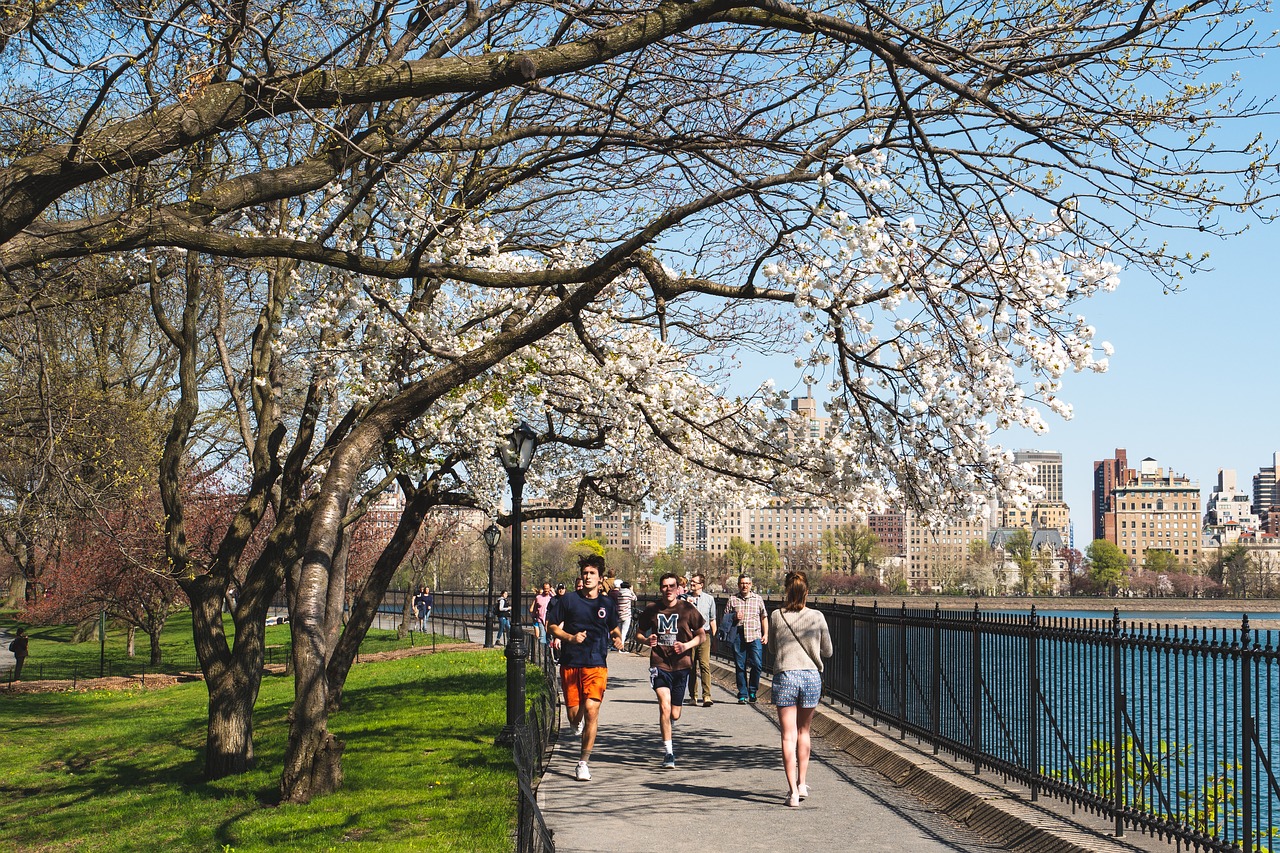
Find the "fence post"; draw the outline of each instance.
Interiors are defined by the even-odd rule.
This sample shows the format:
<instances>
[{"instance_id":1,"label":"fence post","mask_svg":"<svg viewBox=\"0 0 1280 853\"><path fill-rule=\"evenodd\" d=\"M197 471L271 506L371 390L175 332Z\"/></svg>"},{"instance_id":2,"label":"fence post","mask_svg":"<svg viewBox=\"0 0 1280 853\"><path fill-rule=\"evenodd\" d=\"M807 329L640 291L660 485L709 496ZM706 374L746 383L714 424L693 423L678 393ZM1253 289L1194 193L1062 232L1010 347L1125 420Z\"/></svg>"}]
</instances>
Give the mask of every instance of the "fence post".
<instances>
[{"instance_id":1,"label":"fence post","mask_svg":"<svg viewBox=\"0 0 1280 853\"><path fill-rule=\"evenodd\" d=\"M981 730L982 704L981 644L980 623L980 611L976 602L973 611L971 668L972 672L971 703L972 726L971 737L975 775L980 774L982 741Z\"/></svg>"},{"instance_id":2,"label":"fence post","mask_svg":"<svg viewBox=\"0 0 1280 853\"><path fill-rule=\"evenodd\" d=\"M1030 775L1030 797L1032 803L1038 800L1038 781L1040 774L1040 751L1038 718L1040 688L1038 666L1038 616L1035 605L1031 605L1027 652L1028 716L1028 733L1029 743L1028 756Z\"/></svg>"},{"instance_id":3,"label":"fence post","mask_svg":"<svg viewBox=\"0 0 1280 853\"><path fill-rule=\"evenodd\" d=\"M906 632L907 610L905 600L901 605L899 616L898 635L898 652L899 656L898 667L898 692L899 700L898 705L900 732L900 740L905 740L906 735L908 690Z\"/></svg>"},{"instance_id":4,"label":"fence post","mask_svg":"<svg viewBox=\"0 0 1280 853\"><path fill-rule=\"evenodd\" d=\"M880 676L880 665L878 619L878 602L873 601L869 630L870 640L866 665L868 670L867 674L869 682L871 705L873 713L873 725L877 724L881 711L879 696Z\"/></svg>"},{"instance_id":5,"label":"fence post","mask_svg":"<svg viewBox=\"0 0 1280 853\"><path fill-rule=\"evenodd\" d=\"M941 660L941 621L940 604L936 601L933 617L933 666L930 701L931 707L931 729L933 741L933 754L938 756L940 748Z\"/></svg>"},{"instance_id":6,"label":"fence post","mask_svg":"<svg viewBox=\"0 0 1280 853\"><path fill-rule=\"evenodd\" d=\"M1118 607L1113 609L1111 638L1113 678L1113 794L1115 814L1115 837L1124 837L1124 793L1123 760L1124 755L1123 730L1124 694L1121 668L1122 664L1122 653L1120 639L1120 616Z\"/></svg>"},{"instance_id":7,"label":"fence post","mask_svg":"<svg viewBox=\"0 0 1280 853\"><path fill-rule=\"evenodd\" d=\"M1242 618L1240 663L1241 673L1239 682L1241 691L1240 700L1242 731L1241 735L1242 809L1242 848L1245 853L1253 853L1253 823L1252 758L1254 735L1254 721L1252 711L1252 684L1249 617L1245 613Z\"/></svg>"}]
</instances>

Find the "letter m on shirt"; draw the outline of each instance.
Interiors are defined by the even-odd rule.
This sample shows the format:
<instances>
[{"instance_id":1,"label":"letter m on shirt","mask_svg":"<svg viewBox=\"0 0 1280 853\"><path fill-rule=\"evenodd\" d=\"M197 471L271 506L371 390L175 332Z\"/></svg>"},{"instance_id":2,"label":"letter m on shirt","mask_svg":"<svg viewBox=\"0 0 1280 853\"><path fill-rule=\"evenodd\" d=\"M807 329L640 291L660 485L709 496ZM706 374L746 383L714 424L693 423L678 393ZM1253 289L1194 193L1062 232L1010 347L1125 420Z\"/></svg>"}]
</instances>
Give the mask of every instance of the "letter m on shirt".
<instances>
[{"instance_id":1,"label":"letter m on shirt","mask_svg":"<svg viewBox=\"0 0 1280 853\"><path fill-rule=\"evenodd\" d=\"M679 614L664 614L660 613L656 615L657 621L657 631L661 634L673 634L677 633L678 625L678 618Z\"/></svg>"}]
</instances>

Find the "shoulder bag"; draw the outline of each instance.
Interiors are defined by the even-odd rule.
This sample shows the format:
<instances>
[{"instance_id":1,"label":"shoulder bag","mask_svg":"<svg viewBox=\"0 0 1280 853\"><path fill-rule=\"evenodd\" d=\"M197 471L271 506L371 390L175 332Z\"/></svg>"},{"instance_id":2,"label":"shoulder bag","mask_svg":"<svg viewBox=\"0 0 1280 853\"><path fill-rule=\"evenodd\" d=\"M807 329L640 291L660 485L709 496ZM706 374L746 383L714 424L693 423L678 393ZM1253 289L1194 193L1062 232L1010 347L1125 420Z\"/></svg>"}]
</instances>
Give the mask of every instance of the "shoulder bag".
<instances>
[{"instance_id":1,"label":"shoulder bag","mask_svg":"<svg viewBox=\"0 0 1280 853\"><path fill-rule=\"evenodd\" d=\"M778 612L781 619L787 627L796 641L805 653L815 664L818 670L822 687L820 697L825 694L825 681L822 677L823 673L823 666L818 660L800 640L789 620L787 619L785 611L779 610Z\"/></svg>"}]
</instances>

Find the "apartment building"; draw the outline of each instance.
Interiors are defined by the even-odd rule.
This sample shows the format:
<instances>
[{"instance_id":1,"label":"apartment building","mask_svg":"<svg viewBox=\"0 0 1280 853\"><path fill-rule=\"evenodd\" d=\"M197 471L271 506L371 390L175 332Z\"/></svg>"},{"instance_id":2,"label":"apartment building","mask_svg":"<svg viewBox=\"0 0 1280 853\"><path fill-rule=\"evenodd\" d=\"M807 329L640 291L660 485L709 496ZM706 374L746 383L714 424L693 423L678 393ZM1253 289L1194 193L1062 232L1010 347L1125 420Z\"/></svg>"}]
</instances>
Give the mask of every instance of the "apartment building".
<instances>
[{"instance_id":1,"label":"apartment building","mask_svg":"<svg viewBox=\"0 0 1280 853\"><path fill-rule=\"evenodd\" d=\"M1109 539L1128 557L1131 566L1143 565L1146 551L1156 549L1169 551L1179 562L1190 565L1199 558L1201 546L1201 498L1198 484L1181 475L1164 471L1155 459L1149 457L1141 461L1139 469L1128 469L1108 499L1112 508L1103 520L1103 528L1110 533Z\"/></svg>"},{"instance_id":2,"label":"apartment building","mask_svg":"<svg viewBox=\"0 0 1280 853\"><path fill-rule=\"evenodd\" d=\"M1113 458L1095 461L1093 469L1092 512L1093 525L1092 540L1104 539L1115 542L1115 529L1108 529L1108 523L1114 524L1114 492L1118 485L1133 473L1128 467L1126 450L1118 447Z\"/></svg>"},{"instance_id":3,"label":"apartment building","mask_svg":"<svg viewBox=\"0 0 1280 853\"><path fill-rule=\"evenodd\" d=\"M902 565L905 579L912 590L918 592L940 592L955 585L970 569L972 543L988 541L993 527L992 519L998 512L994 501L989 504L987 511L975 519L955 521L941 527L931 527L913 511L903 513L905 554Z\"/></svg>"},{"instance_id":4,"label":"apartment building","mask_svg":"<svg viewBox=\"0 0 1280 853\"><path fill-rule=\"evenodd\" d=\"M643 516L642 512L630 507L620 507L609 513L589 513L583 518L546 518L526 519L524 523L524 536L565 540L573 542L588 538L594 539L609 547L650 557L667 547L667 529L663 522ZM542 499L525 501L525 509L547 508L552 505Z\"/></svg>"},{"instance_id":5,"label":"apartment building","mask_svg":"<svg viewBox=\"0 0 1280 853\"><path fill-rule=\"evenodd\" d=\"M1257 533L1261 526L1259 517L1252 511L1251 496L1238 489L1236 471L1231 469L1219 469L1216 487L1205 503L1204 529L1206 540L1224 544L1234 543L1242 537Z\"/></svg>"},{"instance_id":6,"label":"apartment building","mask_svg":"<svg viewBox=\"0 0 1280 853\"><path fill-rule=\"evenodd\" d=\"M1272 507L1280 506L1280 495L1277 488L1277 470L1280 470L1280 451L1273 453L1272 466L1261 468L1258 474L1254 475L1252 485L1252 510L1255 515L1262 516L1269 515Z\"/></svg>"}]
</instances>

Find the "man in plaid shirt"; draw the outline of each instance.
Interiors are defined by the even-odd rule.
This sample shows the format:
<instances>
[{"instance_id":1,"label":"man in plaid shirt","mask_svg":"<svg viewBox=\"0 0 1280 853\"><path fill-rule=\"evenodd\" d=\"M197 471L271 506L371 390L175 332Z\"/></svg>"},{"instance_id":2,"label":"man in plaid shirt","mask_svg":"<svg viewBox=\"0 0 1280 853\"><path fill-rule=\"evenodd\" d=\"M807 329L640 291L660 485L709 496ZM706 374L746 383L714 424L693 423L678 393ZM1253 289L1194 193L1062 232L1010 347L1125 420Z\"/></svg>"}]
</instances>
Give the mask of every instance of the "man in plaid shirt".
<instances>
[{"instance_id":1,"label":"man in plaid shirt","mask_svg":"<svg viewBox=\"0 0 1280 853\"><path fill-rule=\"evenodd\" d=\"M756 703L761 670L763 662L763 645L768 643L768 624L765 603L759 595L752 592L752 579L744 574L738 578L739 593L729 598L726 608L734 610L739 638L735 650L735 669L738 704Z\"/></svg>"}]
</instances>

